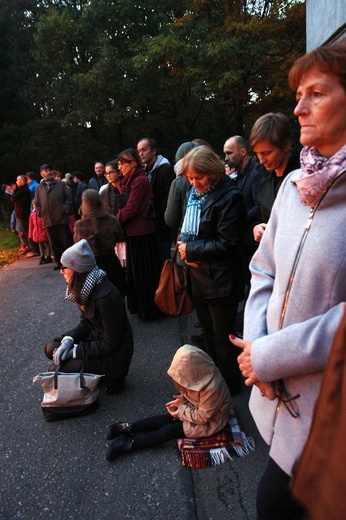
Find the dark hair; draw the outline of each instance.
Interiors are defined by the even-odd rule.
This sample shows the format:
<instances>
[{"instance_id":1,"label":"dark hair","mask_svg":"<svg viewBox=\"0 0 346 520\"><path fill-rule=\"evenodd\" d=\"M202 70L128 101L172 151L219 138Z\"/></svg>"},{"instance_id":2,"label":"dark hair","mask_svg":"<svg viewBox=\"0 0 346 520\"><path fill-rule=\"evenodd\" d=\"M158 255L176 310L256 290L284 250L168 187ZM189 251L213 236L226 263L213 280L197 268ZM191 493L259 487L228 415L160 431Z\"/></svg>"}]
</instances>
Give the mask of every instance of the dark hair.
<instances>
[{"instance_id":1,"label":"dark hair","mask_svg":"<svg viewBox=\"0 0 346 520\"><path fill-rule=\"evenodd\" d=\"M138 153L136 149L132 148L128 148L118 154L117 159L118 161L123 162L130 162L134 161L136 162L136 166L138 167L142 166L141 160Z\"/></svg>"},{"instance_id":2,"label":"dark hair","mask_svg":"<svg viewBox=\"0 0 346 520\"><path fill-rule=\"evenodd\" d=\"M82 304L81 295L81 291L85 282L87 276L88 276L89 272L81 273L79 273L75 271L73 271L68 287L69 291L75 294L76 298L76 302L79 304Z\"/></svg>"},{"instance_id":3,"label":"dark hair","mask_svg":"<svg viewBox=\"0 0 346 520\"><path fill-rule=\"evenodd\" d=\"M175 162L177 162L183 158L188 152L199 145L197 142L192 141L188 141L181 144L178 148L176 152L175 158Z\"/></svg>"},{"instance_id":4,"label":"dark hair","mask_svg":"<svg viewBox=\"0 0 346 520\"><path fill-rule=\"evenodd\" d=\"M25 173L26 177L32 180L35 180L35 174L32 172L30 171Z\"/></svg>"},{"instance_id":5,"label":"dark hair","mask_svg":"<svg viewBox=\"0 0 346 520\"><path fill-rule=\"evenodd\" d=\"M251 130L249 138L249 143L252 148L261 141L268 140L275 146L281 149L283 149L287 143L292 141L292 136L290 124L288 118L283 114L270 112L257 119Z\"/></svg>"},{"instance_id":6,"label":"dark hair","mask_svg":"<svg viewBox=\"0 0 346 520\"><path fill-rule=\"evenodd\" d=\"M245 148L248 152L248 144L245 138L239 135L236 135L231 137L235 142L237 144L238 148Z\"/></svg>"},{"instance_id":7,"label":"dark hair","mask_svg":"<svg viewBox=\"0 0 346 520\"><path fill-rule=\"evenodd\" d=\"M106 167L109 166L114 169L117 170L118 168L118 163L119 163L118 159L115 159L106 163Z\"/></svg>"},{"instance_id":8,"label":"dark hair","mask_svg":"<svg viewBox=\"0 0 346 520\"><path fill-rule=\"evenodd\" d=\"M297 90L303 75L308 71L315 69L323 73L331 74L337 77L346 92L346 38L344 40L335 44L331 45L322 46L315 49L306 54L295 61L289 73L289 82L292 89Z\"/></svg>"},{"instance_id":9,"label":"dark hair","mask_svg":"<svg viewBox=\"0 0 346 520\"><path fill-rule=\"evenodd\" d=\"M78 178L80 181L84 181L84 174L80 171L75 171L77 172L73 172L72 176L73 174L73 176Z\"/></svg>"},{"instance_id":10,"label":"dark hair","mask_svg":"<svg viewBox=\"0 0 346 520\"><path fill-rule=\"evenodd\" d=\"M147 137L143 137L138 140L137 145L142 141L147 141L150 148L151 149L157 149L157 145L156 141L152 138Z\"/></svg>"},{"instance_id":11,"label":"dark hair","mask_svg":"<svg viewBox=\"0 0 346 520\"><path fill-rule=\"evenodd\" d=\"M192 149L183 159L182 171L185 178L187 178L187 174L190 169L199 174L205 175L211 178L213 182L217 184L225 174L224 169L224 164L216 153L208 147L203 145L204 146L198 146Z\"/></svg>"}]
</instances>

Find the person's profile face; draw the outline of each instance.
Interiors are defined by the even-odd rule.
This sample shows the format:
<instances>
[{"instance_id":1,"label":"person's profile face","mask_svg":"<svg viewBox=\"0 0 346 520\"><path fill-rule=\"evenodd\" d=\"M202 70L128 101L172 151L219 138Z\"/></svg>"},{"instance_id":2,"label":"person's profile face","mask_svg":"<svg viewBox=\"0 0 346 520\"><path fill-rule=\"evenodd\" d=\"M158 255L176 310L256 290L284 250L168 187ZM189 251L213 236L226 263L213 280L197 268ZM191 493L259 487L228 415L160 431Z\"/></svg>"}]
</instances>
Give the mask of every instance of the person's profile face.
<instances>
[{"instance_id":1,"label":"person's profile face","mask_svg":"<svg viewBox=\"0 0 346 520\"><path fill-rule=\"evenodd\" d=\"M62 266L60 270L60 273L63 274L65 280L67 285L68 285L71 283L74 273L74 272L72 269Z\"/></svg>"},{"instance_id":2,"label":"person's profile face","mask_svg":"<svg viewBox=\"0 0 346 520\"><path fill-rule=\"evenodd\" d=\"M156 150L151 148L147 140L144 140L139 142L137 146L137 150L141 160L142 164L151 165L155 160L156 154Z\"/></svg>"},{"instance_id":3,"label":"person's profile face","mask_svg":"<svg viewBox=\"0 0 346 520\"><path fill-rule=\"evenodd\" d=\"M346 93L337 76L321 72L317 69L312 69L302 76L296 94L297 104L295 108L294 113L298 118L301 129L300 134L300 141L302 145L314 147L323 155L327 157L334 155L346 142Z\"/></svg>"}]
</instances>

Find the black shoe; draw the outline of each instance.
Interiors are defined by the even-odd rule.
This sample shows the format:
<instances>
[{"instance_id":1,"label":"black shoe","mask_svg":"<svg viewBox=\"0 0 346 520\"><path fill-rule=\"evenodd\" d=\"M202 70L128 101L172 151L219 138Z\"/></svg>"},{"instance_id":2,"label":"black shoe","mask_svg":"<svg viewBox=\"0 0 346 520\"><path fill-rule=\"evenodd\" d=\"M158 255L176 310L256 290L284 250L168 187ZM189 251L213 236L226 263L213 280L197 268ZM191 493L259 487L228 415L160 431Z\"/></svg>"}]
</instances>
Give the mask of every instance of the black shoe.
<instances>
[{"instance_id":1,"label":"black shoe","mask_svg":"<svg viewBox=\"0 0 346 520\"><path fill-rule=\"evenodd\" d=\"M52 258L51 257L47 257L45 260L45 262L46 264L51 263L52 263Z\"/></svg>"},{"instance_id":2,"label":"black shoe","mask_svg":"<svg viewBox=\"0 0 346 520\"><path fill-rule=\"evenodd\" d=\"M108 395L114 395L118 394L122 392L125 386L125 376L112 380L110 384L106 386L106 391Z\"/></svg>"},{"instance_id":3,"label":"black shoe","mask_svg":"<svg viewBox=\"0 0 346 520\"><path fill-rule=\"evenodd\" d=\"M200 346L204 346L204 336L202 332L201 334L197 335L192 335L191 338L191 342L195 345Z\"/></svg>"},{"instance_id":4,"label":"black shoe","mask_svg":"<svg viewBox=\"0 0 346 520\"><path fill-rule=\"evenodd\" d=\"M39 265L41 265L45 264L45 260L44 257L41 257L39 263Z\"/></svg>"},{"instance_id":5,"label":"black shoe","mask_svg":"<svg viewBox=\"0 0 346 520\"><path fill-rule=\"evenodd\" d=\"M107 440L111 440L122 435L127 437L131 436L131 430L132 424L130 423L122 422L118 422L109 426L107 433Z\"/></svg>"},{"instance_id":6,"label":"black shoe","mask_svg":"<svg viewBox=\"0 0 346 520\"><path fill-rule=\"evenodd\" d=\"M107 461L111 461L121 454L128 451L131 451L133 443L133 439L129 439L128 437L121 435L109 446L106 452L106 459Z\"/></svg>"}]
</instances>

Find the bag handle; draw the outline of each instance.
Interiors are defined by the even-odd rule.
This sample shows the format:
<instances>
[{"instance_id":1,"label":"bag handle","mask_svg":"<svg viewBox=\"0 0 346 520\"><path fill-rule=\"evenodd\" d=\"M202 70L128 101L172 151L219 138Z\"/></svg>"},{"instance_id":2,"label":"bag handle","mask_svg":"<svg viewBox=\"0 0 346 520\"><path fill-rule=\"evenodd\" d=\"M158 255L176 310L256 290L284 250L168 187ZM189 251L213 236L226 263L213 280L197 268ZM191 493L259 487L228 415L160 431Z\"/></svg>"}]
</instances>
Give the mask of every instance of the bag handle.
<instances>
[{"instance_id":1,"label":"bag handle","mask_svg":"<svg viewBox=\"0 0 346 520\"><path fill-rule=\"evenodd\" d=\"M84 388L85 387L84 380L83 367L84 369L84 349L82 349L82 361L79 373L80 375L80 388ZM62 365L62 363L60 363L57 367L54 372L54 389L57 390L58 388L58 374Z\"/></svg>"},{"instance_id":2,"label":"bag handle","mask_svg":"<svg viewBox=\"0 0 346 520\"><path fill-rule=\"evenodd\" d=\"M179 245L177 241L175 247L174 252L172 257L171 259L173 263L174 261L175 263L176 259L178 253L178 249Z\"/></svg>"}]
</instances>

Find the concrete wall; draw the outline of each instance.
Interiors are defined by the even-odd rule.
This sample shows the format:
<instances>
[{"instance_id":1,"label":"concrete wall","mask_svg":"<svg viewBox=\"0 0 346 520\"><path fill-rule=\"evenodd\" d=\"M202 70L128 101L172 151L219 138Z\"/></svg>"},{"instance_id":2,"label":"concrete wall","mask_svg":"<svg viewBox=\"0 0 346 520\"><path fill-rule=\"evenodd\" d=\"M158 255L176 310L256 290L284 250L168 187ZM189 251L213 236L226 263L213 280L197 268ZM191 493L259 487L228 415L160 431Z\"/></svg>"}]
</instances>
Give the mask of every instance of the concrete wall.
<instances>
[{"instance_id":1,"label":"concrete wall","mask_svg":"<svg viewBox=\"0 0 346 520\"><path fill-rule=\"evenodd\" d=\"M306 24L307 46L307 51L311 50L327 42L337 41L346 37L346 0L306 0Z\"/></svg>"}]
</instances>

